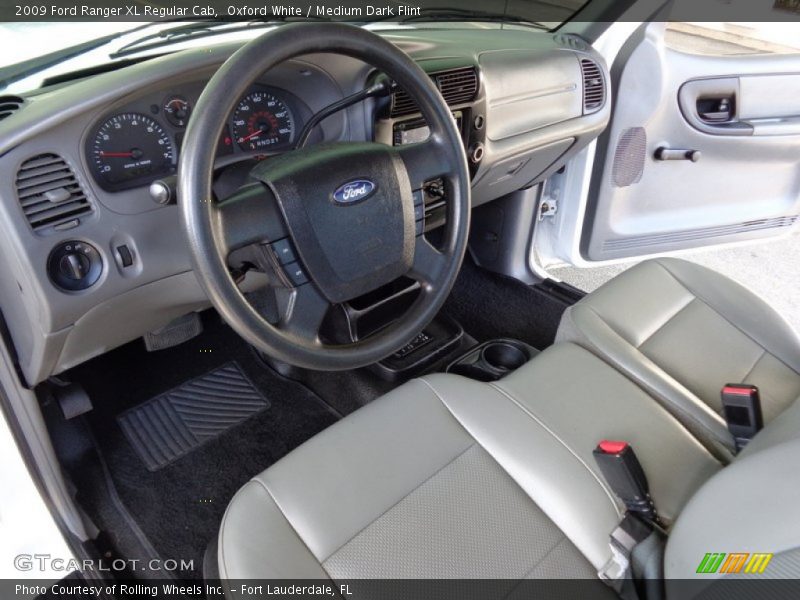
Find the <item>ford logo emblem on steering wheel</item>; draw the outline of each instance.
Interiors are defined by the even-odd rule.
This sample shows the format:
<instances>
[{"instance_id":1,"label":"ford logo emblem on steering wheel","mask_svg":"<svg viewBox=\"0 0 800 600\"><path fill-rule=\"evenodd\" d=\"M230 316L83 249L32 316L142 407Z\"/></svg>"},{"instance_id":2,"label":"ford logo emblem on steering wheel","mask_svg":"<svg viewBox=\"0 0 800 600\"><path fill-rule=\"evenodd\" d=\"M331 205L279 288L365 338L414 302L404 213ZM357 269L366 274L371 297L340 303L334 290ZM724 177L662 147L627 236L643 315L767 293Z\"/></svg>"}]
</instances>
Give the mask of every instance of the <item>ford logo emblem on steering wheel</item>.
<instances>
[{"instance_id":1,"label":"ford logo emblem on steering wheel","mask_svg":"<svg viewBox=\"0 0 800 600\"><path fill-rule=\"evenodd\" d=\"M376 184L369 180L365 179L358 179L346 183L342 185L334 191L333 196L334 202L341 205L348 205L365 200L375 193L377 189Z\"/></svg>"}]
</instances>

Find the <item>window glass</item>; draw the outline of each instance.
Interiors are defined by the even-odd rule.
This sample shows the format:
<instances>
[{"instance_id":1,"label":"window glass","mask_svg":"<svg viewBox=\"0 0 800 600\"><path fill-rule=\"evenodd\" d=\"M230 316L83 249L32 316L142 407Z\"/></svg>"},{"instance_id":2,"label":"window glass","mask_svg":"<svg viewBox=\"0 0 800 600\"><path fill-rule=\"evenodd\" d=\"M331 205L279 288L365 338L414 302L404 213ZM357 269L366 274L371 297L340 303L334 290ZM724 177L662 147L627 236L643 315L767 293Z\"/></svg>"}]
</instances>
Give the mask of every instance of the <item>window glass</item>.
<instances>
[{"instance_id":1,"label":"window glass","mask_svg":"<svg viewBox=\"0 0 800 600\"><path fill-rule=\"evenodd\" d=\"M665 40L668 46L679 51L694 54L722 56L776 54L800 54L800 23L780 22L672 22L667 25Z\"/></svg>"}]
</instances>

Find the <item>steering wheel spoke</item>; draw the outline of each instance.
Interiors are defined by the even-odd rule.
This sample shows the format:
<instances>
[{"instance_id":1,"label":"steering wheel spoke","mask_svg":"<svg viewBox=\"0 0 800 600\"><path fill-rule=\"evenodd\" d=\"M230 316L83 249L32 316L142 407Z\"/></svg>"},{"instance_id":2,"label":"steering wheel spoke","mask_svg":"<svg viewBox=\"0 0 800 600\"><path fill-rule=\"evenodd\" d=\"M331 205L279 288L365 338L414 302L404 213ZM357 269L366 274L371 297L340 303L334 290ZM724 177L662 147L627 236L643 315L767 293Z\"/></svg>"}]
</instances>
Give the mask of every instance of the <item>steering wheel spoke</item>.
<instances>
[{"instance_id":1,"label":"steering wheel spoke","mask_svg":"<svg viewBox=\"0 0 800 600\"><path fill-rule=\"evenodd\" d=\"M286 333L299 339L319 342L319 331L323 321L330 307L329 303L312 284L305 284L280 295L280 317L277 326Z\"/></svg>"},{"instance_id":2,"label":"steering wheel spoke","mask_svg":"<svg viewBox=\"0 0 800 600\"><path fill-rule=\"evenodd\" d=\"M261 183L253 183L242 187L237 192L215 205L215 214L222 247L226 255L250 245L272 242L288 236L288 232L274 196L267 186Z\"/></svg>"},{"instance_id":3,"label":"steering wheel spoke","mask_svg":"<svg viewBox=\"0 0 800 600\"><path fill-rule=\"evenodd\" d=\"M414 257L409 276L420 283L424 289L435 287L440 280L446 269L448 261L448 257L444 254L438 251L428 240L423 237L418 237L416 241Z\"/></svg>"},{"instance_id":4,"label":"steering wheel spoke","mask_svg":"<svg viewBox=\"0 0 800 600\"><path fill-rule=\"evenodd\" d=\"M432 135L426 141L397 147L397 151L405 165L411 185L414 190L421 189L425 183L454 172L454 165L451 156L452 152L447 152L439 138Z\"/></svg>"}]
</instances>

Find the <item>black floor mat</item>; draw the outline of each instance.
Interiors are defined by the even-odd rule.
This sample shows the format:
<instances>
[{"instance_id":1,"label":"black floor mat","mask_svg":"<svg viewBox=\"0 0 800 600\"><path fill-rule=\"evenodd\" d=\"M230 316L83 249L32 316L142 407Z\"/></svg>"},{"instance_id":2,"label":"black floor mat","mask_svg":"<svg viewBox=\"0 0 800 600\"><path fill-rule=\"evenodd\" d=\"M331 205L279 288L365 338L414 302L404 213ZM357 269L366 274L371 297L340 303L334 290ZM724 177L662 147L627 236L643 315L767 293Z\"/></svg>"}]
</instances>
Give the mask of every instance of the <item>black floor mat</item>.
<instances>
[{"instance_id":1,"label":"black floor mat","mask_svg":"<svg viewBox=\"0 0 800 600\"><path fill-rule=\"evenodd\" d=\"M155 471L171 463L222 434L228 429L267 408L269 403L250 381L236 362L230 362L206 374L186 382L178 387L123 413L117 420L126 437L150 471Z\"/></svg>"},{"instance_id":2,"label":"black floor mat","mask_svg":"<svg viewBox=\"0 0 800 600\"><path fill-rule=\"evenodd\" d=\"M120 499L162 559L193 560L194 568L179 574L184 577L199 577L205 548L215 536L226 506L237 490L248 480L337 419L328 406L304 386L282 377L262 364L250 347L213 313L206 315L206 331L200 337L172 349L147 354L140 340L71 370L66 376L84 384L96 407L86 419L94 435ZM117 418L127 410L225 365L235 361L245 375L271 405L154 472L149 470L121 430ZM79 457L67 465L79 491L77 500L89 510L103 500L92 496L105 488L105 482L97 480L98 469L84 468ZM123 547L119 554L129 555Z\"/></svg>"},{"instance_id":3,"label":"black floor mat","mask_svg":"<svg viewBox=\"0 0 800 600\"><path fill-rule=\"evenodd\" d=\"M465 331L479 341L502 337L519 339L541 350L553 343L561 316L570 303L535 287L529 286L515 279L496 274L478 267L467 257L444 309L446 313L461 323Z\"/></svg>"}]
</instances>

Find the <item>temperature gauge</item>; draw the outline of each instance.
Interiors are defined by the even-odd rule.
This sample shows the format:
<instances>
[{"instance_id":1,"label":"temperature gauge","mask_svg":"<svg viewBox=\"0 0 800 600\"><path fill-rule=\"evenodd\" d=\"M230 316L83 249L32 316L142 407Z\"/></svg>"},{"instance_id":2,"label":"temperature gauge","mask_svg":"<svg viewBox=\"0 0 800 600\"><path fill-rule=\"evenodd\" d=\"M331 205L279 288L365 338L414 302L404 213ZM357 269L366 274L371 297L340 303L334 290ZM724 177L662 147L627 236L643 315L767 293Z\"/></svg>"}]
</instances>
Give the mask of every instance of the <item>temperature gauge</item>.
<instances>
[{"instance_id":1,"label":"temperature gauge","mask_svg":"<svg viewBox=\"0 0 800 600\"><path fill-rule=\"evenodd\" d=\"M185 127L188 121L191 111L191 107L187 99L181 96L171 96L165 103L163 109L166 117L170 124L176 127Z\"/></svg>"}]
</instances>

